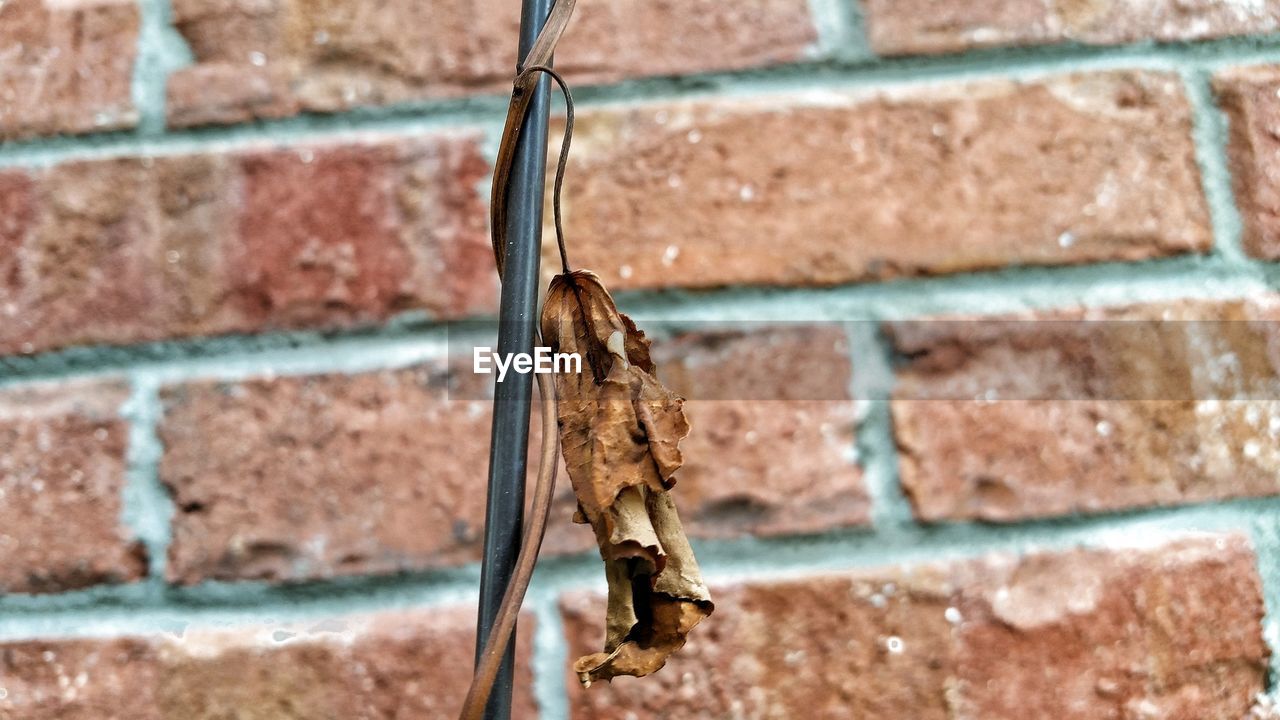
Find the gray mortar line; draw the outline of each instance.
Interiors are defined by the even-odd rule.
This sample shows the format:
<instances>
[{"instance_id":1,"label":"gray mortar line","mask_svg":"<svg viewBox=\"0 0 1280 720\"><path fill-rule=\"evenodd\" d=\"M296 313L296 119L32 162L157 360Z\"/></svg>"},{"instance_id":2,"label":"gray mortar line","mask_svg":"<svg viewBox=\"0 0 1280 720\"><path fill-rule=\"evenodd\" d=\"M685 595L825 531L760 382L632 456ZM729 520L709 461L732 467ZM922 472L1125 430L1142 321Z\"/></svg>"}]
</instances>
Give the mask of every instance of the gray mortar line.
<instances>
[{"instance_id":1,"label":"gray mortar line","mask_svg":"<svg viewBox=\"0 0 1280 720\"><path fill-rule=\"evenodd\" d=\"M1191 299L1242 299L1270 291L1274 284L1265 268L1195 256L1128 263L1104 263L1055 267L1022 267L945 276L852 284L831 288L732 288L701 292L679 291L617 293L620 306L640 322L682 321L693 322L773 321L834 322L919 318L959 314L986 315L1087 306L1107 306ZM451 339L472 340L485 318L452 323L423 321L419 314L409 313L384 327L336 332L282 332L169 341L121 347L93 346L35 355L0 358L0 387L31 382L145 370L168 382L199 378L237 379L265 374L301 374L389 369L445 355Z\"/></svg>"},{"instance_id":2,"label":"gray mortar line","mask_svg":"<svg viewBox=\"0 0 1280 720\"><path fill-rule=\"evenodd\" d=\"M132 80L132 98L139 115L138 125L134 133L118 133L111 137L146 136L163 134L166 128L166 88L168 77L173 70L191 64L193 59L189 48L172 25L173 12L168 0L138 0L141 17L139 32L139 49ZM75 139L67 139L67 147L74 147Z\"/></svg>"},{"instance_id":3,"label":"gray mortar line","mask_svg":"<svg viewBox=\"0 0 1280 720\"><path fill-rule=\"evenodd\" d=\"M818 535L695 542L696 551L710 583L781 580L969 559L988 554L1091 547L1109 549L1152 547L1189 533L1248 532L1269 527L1280 512L1280 498L1271 497L1032 521L1011 525L993 525L969 522L888 527L875 531L847 528ZM0 599L0 638L145 633L179 624L197 627L311 618L474 602L478 565L400 576L361 577L297 586L274 586L259 582L211 583L168 593L162 598L128 592L128 588L103 588L46 596L8 596ZM603 589L603 577L593 552L566 558L546 558L531 591L536 598L556 597L565 592ZM1259 552L1275 553L1274 546L1254 532Z\"/></svg>"},{"instance_id":4,"label":"gray mortar line","mask_svg":"<svg viewBox=\"0 0 1280 720\"><path fill-rule=\"evenodd\" d=\"M1232 187L1232 177L1227 161L1227 119L1216 105L1209 72L1197 69L1184 72L1183 77L1185 90L1192 108L1194 121L1193 137L1204 193L1210 214L1215 241L1214 254L1222 257L1225 262L1247 266L1252 262L1245 256L1241 243L1243 225Z\"/></svg>"},{"instance_id":5,"label":"gray mortar line","mask_svg":"<svg viewBox=\"0 0 1280 720\"><path fill-rule=\"evenodd\" d=\"M157 383L145 373L135 372L130 377L132 392L123 413L129 423L129 438L125 487L122 494L122 523L147 549L149 561L147 585L151 585L154 593L162 594L169 543L171 539L170 520L173 513L173 506L168 493L158 480L158 465L163 453L157 434L157 427L162 414Z\"/></svg>"},{"instance_id":6,"label":"gray mortar line","mask_svg":"<svg viewBox=\"0 0 1280 720\"><path fill-rule=\"evenodd\" d=\"M1003 78L1028 79L1080 70L1143 68L1172 70L1209 69L1232 65L1280 62L1280 34L1187 44L1155 45L1148 43L1110 47L1065 45L987 50L945 56L799 63L740 71L698 74L673 78L640 78L602 86L585 86L574 91L582 109L619 103L630 105L698 98L726 98L831 89L881 89L885 86L910 86L962 79ZM0 166L45 166L69 159L192 152L218 152L252 144L306 142L317 138L332 139L334 133L381 132L395 134L413 134L444 127L475 125L492 136L500 127L506 104L505 93L494 92L460 99L424 100L377 107L364 107L334 114L303 114L292 118L167 132L149 126L136 133L112 133L0 143ZM176 63L179 51L146 51L135 87L145 116L153 116L164 81L156 67ZM146 0L153 5L147 12L148 27L154 26L156 16L166 11L160 0ZM172 30L144 28L144 36L168 35Z\"/></svg>"}]
</instances>

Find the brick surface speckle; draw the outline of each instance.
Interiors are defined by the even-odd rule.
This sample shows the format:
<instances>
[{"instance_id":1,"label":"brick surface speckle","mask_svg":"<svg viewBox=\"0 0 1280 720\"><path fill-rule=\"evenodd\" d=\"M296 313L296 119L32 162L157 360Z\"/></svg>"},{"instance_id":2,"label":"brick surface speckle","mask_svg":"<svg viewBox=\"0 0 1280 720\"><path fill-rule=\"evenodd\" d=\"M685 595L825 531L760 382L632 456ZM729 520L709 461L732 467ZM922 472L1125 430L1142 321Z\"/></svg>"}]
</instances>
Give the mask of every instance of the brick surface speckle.
<instances>
[{"instance_id":1,"label":"brick surface speckle","mask_svg":"<svg viewBox=\"0 0 1280 720\"><path fill-rule=\"evenodd\" d=\"M285 581L421 570L465 564L479 559L491 414L486 394L493 376L474 376L470 367L430 363L399 371L172 384L162 391L165 413L158 432L165 450L159 473L177 503L169 568L170 580L187 585L206 580L261 579ZM656 343L655 351L672 386L689 397L688 410L695 429L683 446L689 461L677 476L677 494L690 534L703 538L808 534L868 525L870 502L854 452L856 409L850 394L850 363L846 339L839 325L758 327L686 336ZM590 533L569 522L575 506L568 483L561 483L555 515L543 552L553 556L591 549ZM805 375L805 383L784 382L789 373ZM460 391L458 382L474 382L475 387Z\"/></svg>"},{"instance_id":2,"label":"brick surface speckle","mask_svg":"<svg viewBox=\"0 0 1280 720\"><path fill-rule=\"evenodd\" d=\"M389 612L368 616L322 618L304 622L213 630L193 628L179 636L140 636L124 638L11 641L0 643L0 681L6 692L0 696L0 719L15 720L220 720L228 718L358 718L370 720L433 720L456 716L470 679L471 648L474 642L474 610L448 607L422 611ZM537 718L528 669L533 618L523 619L517 649L522 660L512 717L518 720Z\"/></svg>"},{"instance_id":3,"label":"brick surface speckle","mask_svg":"<svg viewBox=\"0 0 1280 720\"><path fill-rule=\"evenodd\" d=\"M0 352L29 353L83 344L118 344L276 330L356 328L382 322L403 311L424 311L443 319L492 311L496 302L496 286L478 183L488 170L474 134L451 133L408 139L370 137L276 149L248 149L237 152L75 161L48 168L0 173L0 208L12 211L0 223L0 248L13 251L0 260L0 305L9 319L0 329Z\"/></svg>"},{"instance_id":4,"label":"brick surface speckle","mask_svg":"<svg viewBox=\"0 0 1280 720\"><path fill-rule=\"evenodd\" d=\"M1090 720L1107 717L1241 718L1264 686L1269 652L1261 636L1262 601L1251 549L1241 537L1215 537L1178 541L1150 550L1088 550L1009 557L779 581L757 580L713 590L717 612L693 632L686 648L650 679L623 678L584 690L569 677L573 719L594 720L764 717L968 719L1007 720L1048 717ZM603 601L598 595L570 594L561 601L567 634L573 653L593 650L602 637Z\"/></svg>"},{"instance_id":5,"label":"brick surface speckle","mask_svg":"<svg viewBox=\"0 0 1280 720\"><path fill-rule=\"evenodd\" d=\"M1273 0L1251 0L1244 2L1209 0L1088 0L1083 2L1027 0L866 0L866 19L870 44L877 52L889 56L948 53L996 47L1077 43L1089 45L1118 45L1143 41L1180 42L1269 33L1280 29L1280 3Z\"/></svg>"},{"instance_id":6,"label":"brick surface speckle","mask_svg":"<svg viewBox=\"0 0 1280 720\"><path fill-rule=\"evenodd\" d=\"M1274 715L1275 674L1262 598L1280 596L1273 570L1280 489L1280 129L1279 0L580 0L554 61L575 91L578 123L562 199L570 265L597 272L651 339L660 378L683 397L692 428L672 493L719 607L661 673L580 691L560 661L599 646L602 611L592 531L570 521L577 504L563 470L528 609L543 621L534 655L532 618L521 622L515 717L567 714L575 720L903 720L1261 720ZM499 309L486 203L516 55L519 3L508 0L0 0L0 720L412 720L455 717L473 665L474 594L484 529L494 376L473 374L470 342ZM544 215L543 283L558 269L549 196ZM565 119L556 96L549 138L553 152ZM534 404L530 461L542 438Z\"/></svg>"},{"instance_id":7,"label":"brick surface speckle","mask_svg":"<svg viewBox=\"0 0 1280 720\"><path fill-rule=\"evenodd\" d=\"M652 104L580 112L573 167L566 180L566 233L574 241L573 262L597 270L612 288L716 287L738 285L815 286L1032 265L1061 266L1113 260L1139 260L1208 251L1212 240L1191 137L1191 117L1180 79L1171 74L1115 72L1058 77L1040 82L991 82L857 94L840 93Z\"/></svg>"},{"instance_id":8,"label":"brick surface speckle","mask_svg":"<svg viewBox=\"0 0 1280 720\"><path fill-rule=\"evenodd\" d=\"M477 561L483 520L489 410L483 400L449 401L443 367L427 365L405 370L350 376L331 375L229 383L214 382L174 386L164 390L165 416L159 432L166 449L160 468L161 480L172 490L177 508L168 570L171 581L188 584L203 580L248 578L282 581L418 570Z\"/></svg>"},{"instance_id":9,"label":"brick surface speckle","mask_svg":"<svg viewBox=\"0 0 1280 720\"><path fill-rule=\"evenodd\" d=\"M120 412L130 393L124 382L102 381L29 385L0 391L0 534L0 593L53 593L99 585L139 581L147 572L147 558L143 547L120 522L126 478L128 427Z\"/></svg>"},{"instance_id":10,"label":"brick surface speckle","mask_svg":"<svg viewBox=\"0 0 1280 720\"><path fill-rule=\"evenodd\" d=\"M0 6L0 118L0 141L47 135L103 132L135 126L139 116L130 91L137 53L140 17L139 5L132 0L10 0Z\"/></svg>"},{"instance_id":11,"label":"brick surface speckle","mask_svg":"<svg viewBox=\"0 0 1280 720\"><path fill-rule=\"evenodd\" d=\"M245 0L211 4L202 0L179 0L174 3L175 26L194 51L196 63L169 76L169 124L179 127L285 117L303 112L336 112L358 107L507 91L515 48L503 40L516 36L518 5L498 0L444 0L427 7L405 0L370 5L354 0L327 0L310 4L266 6ZM629 79L765 67L804 59L816 44L818 30L805 0L752 0L730 4L712 0L687 0L678 3L643 0L580 3L556 59L557 69L576 84L617 82Z\"/></svg>"},{"instance_id":12,"label":"brick surface speckle","mask_svg":"<svg viewBox=\"0 0 1280 720\"><path fill-rule=\"evenodd\" d=\"M1277 404L1273 390L1280 368L1272 351L1280 334L1280 303L1268 296L1245 302L1188 302L934 322L901 322L888 328L901 362L892 406L903 486L921 520L977 519L1008 522L1031 518L1280 494Z\"/></svg>"}]
</instances>

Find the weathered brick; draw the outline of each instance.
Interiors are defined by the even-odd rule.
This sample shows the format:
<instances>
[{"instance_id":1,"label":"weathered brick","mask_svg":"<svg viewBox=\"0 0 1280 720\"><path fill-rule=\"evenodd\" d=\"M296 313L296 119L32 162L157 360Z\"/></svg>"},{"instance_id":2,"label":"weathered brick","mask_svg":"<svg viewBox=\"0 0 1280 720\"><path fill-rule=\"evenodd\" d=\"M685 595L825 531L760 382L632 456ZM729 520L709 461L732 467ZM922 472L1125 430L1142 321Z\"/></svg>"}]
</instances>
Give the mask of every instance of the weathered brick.
<instances>
[{"instance_id":1,"label":"weathered brick","mask_svg":"<svg viewBox=\"0 0 1280 720\"><path fill-rule=\"evenodd\" d=\"M0 391L0 498L0 593L44 593L139 580L146 572L146 556L141 544L130 538L120 522L129 428L119 412L128 395L127 387L115 381L79 382L34 385Z\"/></svg>"},{"instance_id":2,"label":"weathered brick","mask_svg":"<svg viewBox=\"0 0 1280 720\"><path fill-rule=\"evenodd\" d=\"M845 331L837 325L747 325L741 328L691 332L654 344L654 359L663 382L686 398L685 409L693 430L681 445L686 464L676 475L676 499L685 528L693 538L718 538L806 533L870 524L870 501L854 448L857 410L850 394L850 362ZM571 519L577 505L562 465L554 516L542 551L549 554L586 551L596 543L587 525L573 525Z\"/></svg>"},{"instance_id":3,"label":"weathered brick","mask_svg":"<svg viewBox=\"0 0 1280 720\"><path fill-rule=\"evenodd\" d=\"M1276 179L1280 166L1276 157L1280 144L1275 132L1276 119L1280 116L1280 70L1273 66L1232 69L1219 73L1213 81L1219 104L1228 115L1230 123L1228 152L1236 199L1244 225L1244 245L1249 254L1262 259L1280 260L1280 189Z\"/></svg>"},{"instance_id":4,"label":"weathered brick","mask_svg":"<svg viewBox=\"0 0 1280 720\"><path fill-rule=\"evenodd\" d=\"M951 273L1019 265L1063 265L1109 260L1134 260L1208 250L1212 241L1192 143L1190 112L1176 75L1113 71L1023 83L1003 81L891 91L865 96L845 93L604 108L581 113L572 166L566 182L566 220L574 264L596 270L614 288L703 287L739 284L820 285L902 276Z\"/></svg>"},{"instance_id":5,"label":"weathered brick","mask_svg":"<svg viewBox=\"0 0 1280 720\"><path fill-rule=\"evenodd\" d=\"M870 523L870 501L855 454L856 409L851 387L851 366L846 331L838 324L813 326L748 327L738 330L694 332L655 346L654 358L660 375L674 391L686 397L692 432L682 447L688 462L677 474L681 508L693 533L701 537L811 533Z\"/></svg>"},{"instance_id":6,"label":"weathered brick","mask_svg":"<svg viewBox=\"0 0 1280 720\"><path fill-rule=\"evenodd\" d=\"M693 430L681 446L686 463L677 474L675 494L683 523L691 537L712 538L812 533L870 523L870 501L855 453L856 406L851 396L851 367L845 330L838 325L766 325L751 323L730 329L693 331L653 345L659 376L671 389L687 399L685 408ZM573 526L570 519L577 505L567 479L560 484L556 512L543 552L558 553L585 550L595 545L587 526Z\"/></svg>"},{"instance_id":7,"label":"weathered brick","mask_svg":"<svg viewBox=\"0 0 1280 720\"><path fill-rule=\"evenodd\" d=\"M455 716L470 682L475 612L452 609L418 610L359 617L342 617L222 631L189 630L180 637L152 636L111 639L32 640L0 643L0 720L213 720L223 718L366 718L370 720L432 720ZM532 618L520 623L514 717L536 718L529 665Z\"/></svg>"},{"instance_id":8,"label":"weathered brick","mask_svg":"<svg viewBox=\"0 0 1280 720\"><path fill-rule=\"evenodd\" d=\"M0 101L0 140L40 135L84 133L133 127L139 117L131 98L131 84L138 43L139 9L134 0L11 0L0 6Z\"/></svg>"},{"instance_id":9,"label":"weathered brick","mask_svg":"<svg viewBox=\"0 0 1280 720\"><path fill-rule=\"evenodd\" d=\"M1186 539L1150 550L1085 550L897 569L718 588L713 592L718 611L691 635L690 643L652 678L622 678L584 690L569 679L574 720L769 717L1022 720L1030 716L1088 720L1106 717L1147 717L1235 720L1245 715L1265 682L1268 652L1260 631L1264 608L1253 554L1243 539L1231 537ZM572 654L596 648L603 633L603 601L598 596L569 596L561 601Z\"/></svg>"},{"instance_id":10,"label":"weathered brick","mask_svg":"<svg viewBox=\"0 0 1280 720\"><path fill-rule=\"evenodd\" d=\"M993 718L1047 717L1076 720L1110 717L1145 717L1187 720L1234 720L1247 714L1264 681L1269 651L1260 631L1264 609L1255 558L1242 537L1217 537L1184 541L1147 552L1076 552L1058 556L1038 555L1019 562L1005 559L961 568L956 668L956 709L958 717Z\"/></svg>"},{"instance_id":11,"label":"weathered brick","mask_svg":"<svg viewBox=\"0 0 1280 720\"><path fill-rule=\"evenodd\" d=\"M443 318L492 309L496 287L478 184L487 171L474 134L446 134L419 139L371 138L282 149L252 148L226 154L133 157L73 162L46 169L9 171L0 175L0 206L13 212L0 223L0 249L13 250L0 263L0 307L9 319L0 330L0 352L35 352L79 344L114 344L283 329L326 329L376 323L404 310L425 310Z\"/></svg>"},{"instance_id":12,"label":"weathered brick","mask_svg":"<svg viewBox=\"0 0 1280 720\"><path fill-rule=\"evenodd\" d=\"M1280 400L1274 393L1279 369L1273 347L1280 337L1280 301L1266 296L1248 301L1201 301L946 322L894 323L888 329L900 359L892 409L901 462L901 482L921 520L975 519L1002 521L1280 493Z\"/></svg>"},{"instance_id":13,"label":"weathered brick","mask_svg":"<svg viewBox=\"0 0 1280 720\"><path fill-rule=\"evenodd\" d=\"M174 23L193 48L197 64L172 74L169 86L169 122L181 126L287 116L303 111L333 112L355 107L504 90L514 70L519 5L494 0L442 2L427 6L403 0L373 5L352 0L339 0L270 6L248 0L177 0ZM581 2L556 59L559 70L576 82L610 82L631 77L674 75L762 66L804 58L816 41L815 23L805 0L755 0L740 3L694 0L679 3L618 0L609 3Z\"/></svg>"},{"instance_id":14,"label":"weathered brick","mask_svg":"<svg viewBox=\"0 0 1280 720\"><path fill-rule=\"evenodd\" d=\"M279 581L424 569L478 561L491 414L487 398L492 378L457 365L449 375L441 362L406 369L349 376L329 375L172 385L162 391L166 413L158 431L166 450L159 469L177 504L168 571L172 581L189 585L208 579L258 578ZM854 452L855 405L850 396L850 363L843 330L834 325L762 328L693 334L655 345L658 362L675 389L697 399L687 404L695 431L683 445L687 459L676 490L690 534L700 537L810 533L869 522L869 500ZM569 522L576 503L562 469L556 511L543 551L547 555L581 552L594 546L589 531ZM530 446L535 455L539 440L536 423Z\"/></svg>"},{"instance_id":15,"label":"weathered brick","mask_svg":"<svg viewBox=\"0 0 1280 720\"><path fill-rule=\"evenodd\" d=\"M159 720L163 717L156 706L154 689L159 677L155 648L145 641L131 638L46 641L11 641L0 644L0 710L0 720Z\"/></svg>"},{"instance_id":16,"label":"weathered brick","mask_svg":"<svg viewBox=\"0 0 1280 720\"><path fill-rule=\"evenodd\" d=\"M445 370L440 365L430 364L409 369L349 376L294 377L233 383L211 382L172 386L162 391L166 414L158 431L166 449L159 471L177 504L168 571L171 581L190 584L207 579L263 578L278 581L425 569L477 560L483 519L490 413L484 400L448 400Z\"/></svg>"},{"instance_id":17,"label":"weathered brick","mask_svg":"<svg viewBox=\"0 0 1280 720\"><path fill-rule=\"evenodd\" d=\"M700 718L785 717L943 720L946 715L945 682L955 668L947 614L951 595L944 573L931 568L915 571L897 571L712 588L717 611L691 633L688 644L655 675L641 679L621 678L583 690L574 676L567 679L573 720L632 720ZM585 594L567 596L560 601L572 657L599 650L604 635L605 599ZM886 644L891 637L903 641L906 652L891 653Z\"/></svg>"},{"instance_id":18,"label":"weathered brick","mask_svg":"<svg viewBox=\"0 0 1280 720\"><path fill-rule=\"evenodd\" d=\"M865 12L870 42L876 52L886 55L936 54L990 47L1040 45L1073 42L1095 45L1111 45L1140 41L1179 42L1275 32L1280 26L1280 2L1265 0L1243 2L1212 0L1054 0L866 0Z\"/></svg>"},{"instance_id":19,"label":"weathered brick","mask_svg":"<svg viewBox=\"0 0 1280 720\"><path fill-rule=\"evenodd\" d=\"M31 179L19 173L0 173L0 298L13 298L21 286L22 265L19 251L22 247L24 235L32 220L33 204ZM5 317L12 318L17 312L16 306L12 307L1 308Z\"/></svg>"}]
</instances>

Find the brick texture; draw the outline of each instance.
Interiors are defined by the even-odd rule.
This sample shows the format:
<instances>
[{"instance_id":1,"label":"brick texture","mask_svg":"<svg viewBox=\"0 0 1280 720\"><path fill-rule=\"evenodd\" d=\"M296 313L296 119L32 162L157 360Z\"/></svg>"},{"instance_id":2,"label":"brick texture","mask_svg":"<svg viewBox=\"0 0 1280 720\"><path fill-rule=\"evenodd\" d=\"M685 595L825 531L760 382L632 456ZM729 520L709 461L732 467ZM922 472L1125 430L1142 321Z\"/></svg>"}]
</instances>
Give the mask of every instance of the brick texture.
<instances>
[{"instance_id":1,"label":"brick texture","mask_svg":"<svg viewBox=\"0 0 1280 720\"><path fill-rule=\"evenodd\" d=\"M1244 225L1244 245L1249 254L1260 259L1280 260L1280 186L1276 180L1280 167L1277 155L1280 145L1275 130L1276 119L1280 111L1280 69L1272 66L1233 69L1219 73L1213 81L1220 106L1230 117L1228 153L1236 200Z\"/></svg>"},{"instance_id":2,"label":"brick texture","mask_svg":"<svg viewBox=\"0 0 1280 720\"><path fill-rule=\"evenodd\" d=\"M851 369L845 330L838 325L768 325L750 323L719 331L700 330L655 343L654 358L661 380L687 400L685 408L693 430L681 446L686 463L677 474L676 495L683 523L692 537L714 538L815 533L845 527L866 526L870 521L870 501L855 451L856 406L851 396ZM556 508L543 551L554 554L589 550L596 545L589 527L570 523L576 503L567 479L560 484Z\"/></svg>"},{"instance_id":3,"label":"brick texture","mask_svg":"<svg viewBox=\"0 0 1280 720\"><path fill-rule=\"evenodd\" d=\"M64 591L102 584L136 581L146 573L146 556L141 544L131 538L120 522L129 430L118 412L128 397L128 388L112 380L51 385L34 385L0 391L0 511L0 593L43 593Z\"/></svg>"},{"instance_id":4,"label":"brick texture","mask_svg":"<svg viewBox=\"0 0 1280 720\"><path fill-rule=\"evenodd\" d=\"M688 461L678 474L681 507L700 536L709 537L811 533L869 523L870 502L854 450L856 410L852 395L849 350L845 328L832 324L819 326L748 327L738 331L692 333L656 347L654 358L660 375L674 391L687 398L692 433L682 446Z\"/></svg>"},{"instance_id":5,"label":"brick texture","mask_svg":"<svg viewBox=\"0 0 1280 720\"><path fill-rule=\"evenodd\" d=\"M565 191L567 230L575 265L595 269L613 288L706 287L740 284L821 285L904 276L941 274L1022 265L1065 265L1108 260L1135 260L1208 250L1211 236L1191 139L1191 119L1179 78L1165 73L1117 73L1067 76L1036 83L995 82L894 91L865 96L834 93L612 108L582 113Z\"/></svg>"},{"instance_id":6,"label":"brick texture","mask_svg":"<svg viewBox=\"0 0 1280 720\"><path fill-rule=\"evenodd\" d=\"M571 265L596 270L624 304L676 320L647 323L660 378L683 397L692 426L673 493L711 580L725 579L727 554L753 553L715 593L717 611L655 677L580 689L564 660L600 648L605 601L586 583L596 550L590 528L570 522L576 505L563 466L546 543L562 613L532 652L533 618L521 621L514 717L537 718L535 692L575 720L900 720L1278 720L1264 597L1280 592L1267 569L1277 538L1191 532L1203 512L1262 529L1280 502L1280 299L1275 263L1280 256L1280 68L1280 0L581 0L555 62L583 99L563 200ZM469 340L498 308L485 205L500 114L479 121L511 88L520 2L497 0L0 0L0 720L422 720L455 717L472 672L475 607L434 607L473 577L482 549L494 376L473 373ZM1004 292L1050 311L921 319L920 308L970 307ZM874 349L851 348L848 322L740 320L888 316ZM855 568L858 558L815 558L823 536L883 550L882 569ZM865 403L855 397L855 378L893 391L866 429L871 472L857 452ZM356 366L324 355L337 342L388 334ZM1135 512L1139 524L1093 517L1084 536L1063 517ZM434 340L402 337L413 329L448 332L449 350L424 358ZM544 272L558 268L548 196ZM150 484L173 500L159 509L136 491ZM911 512L894 508L893 467ZM535 404L530 460L541 441ZM1171 295L1178 282L1213 286ZM1228 231L1239 216L1244 251Z\"/></svg>"},{"instance_id":7,"label":"brick texture","mask_svg":"<svg viewBox=\"0 0 1280 720\"><path fill-rule=\"evenodd\" d=\"M570 678L574 720L783 717L949 720L1164 718L1239 720L1265 685L1268 651L1262 637L1263 603L1253 553L1237 536L1186 539L1149 550L1082 550L1020 558L999 557L905 570L895 569L716 589L717 613L694 632L688 646L655 676L637 681L625 677L584 691ZM595 648L603 634L603 599L596 596L569 596L562 601L567 636L575 653Z\"/></svg>"},{"instance_id":8,"label":"brick texture","mask_svg":"<svg viewBox=\"0 0 1280 720\"><path fill-rule=\"evenodd\" d=\"M486 395L493 377L473 375L469 367L430 363L398 371L170 385L163 393L165 413L159 432L165 451L159 470L177 505L168 570L171 582L191 584L211 579L263 579L285 581L418 570L463 564L479 560L491 413ZM855 407L850 397L850 366L844 331L835 325L758 328L686 335L656 346L657 361L673 387L689 396L693 433L683 445L688 461L676 489L690 534L700 537L809 533L868 523L869 500L854 452ZM580 552L595 547L589 531L570 522L575 505L568 483L562 480L555 515L543 552L550 555Z\"/></svg>"},{"instance_id":9,"label":"brick texture","mask_svg":"<svg viewBox=\"0 0 1280 720\"><path fill-rule=\"evenodd\" d=\"M351 376L325 376L175 386L164 390L165 416L159 432L166 449L159 471L177 506L168 572L174 582L192 583L207 579L261 578L280 581L425 569L477 560L484 510L489 411L483 400L448 401L445 369L437 364L404 370Z\"/></svg>"},{"instance_id":10,"label":"brick texture","mask_svg":"<svg viewBox=\"0 0 1280 720\"><path fill-rule=\"evenodd\" d=\"M319 620L260 628L185 632L181 638L157 637L18 641L0 644L0 720L221 720L227 718L358 718L368 720L433 720L456 716L470 681L475 612L449 608ZM536 717L528 660L533 620L523 620L517 646L520 657L513 717L528 720Z\"/></svg>"},{"instance_id":11,"label":"brick texture","mask_svg":"<svg viewBox=\"0 0 1280 720\"><path fill-rule=\"evenodd\" d=\"M139 27L139 8L133 0L10 0L0 6L0 108L0 140L65 133L70 134L113 130L132 127L139 118L131 97L131 82L137 51Z\"/></svg>"},{"instance_id":12,"label":"brick texture","mask_svg":"<svg viewBox=\"0 0 1280 720\"><path fill-rule=\"evenodd\" d=\"M1095 45L1109 45L1142 41L1179 42L1274 32L1280 28L1280 3L1273 0L1226 1L1212 0L1021 0L865 0L865 14L871 48L883 55L935 54L1003 46L1040 45L1073 42Z\"/></svg>"},{"instance_id":13,"label":"brick texture","mask_svg":"<svg viewBox=\"0 0 1280 720\"><path fill-rule=\"evenodd\" d=\"M196 55L196 64L171 75L169 86L169 121L175 127L294 115L302 111L333 112L355 107L505 90L516 67L512 38L517 36L519 5L499 0L451 0L425 5L404 0L373 5L355 0L341 0L269 6L247 0L213 3L206 0L176 0L175 24ZM748 2L616 0L580 3L556 59L558 70L577 83L611 82L626 78L738 69L803 59L817 38L806 0L752 0Z\"/></svg>"},{"instance_id":14,"label":"brick texture","mask_svg":"<svg viewBox=\"0 0 1280 720\"><path fill-rule=\"evenodd\" d=\"M1189 302L955 322L899 323L888 328L901 361L893 404L894 427L901 455L901 482L921 520L978 519L1000 521L1280 493L1280 403L1274 395L1280 300L1268 297L1245 302Z\"/></svg>"},{"instance_id":15,"label":"brick texture","mask_svg":"<svg viewBox=\"0 0 1280 720\"><path fill-rule=\"evenodd\" d=\"M488 170L473 134L447 134L409 140L372 138L278 149L251 149L229 154L135 157L73 162L46 169L0 171L0 250L0 308L7 319L0 329L0 353L33 352L80 344L114 344L283 329L325 329L371 324L406 310L424 310L443 318L493 309L496 283L477 186Z\"/></svg>"}]
</instances>

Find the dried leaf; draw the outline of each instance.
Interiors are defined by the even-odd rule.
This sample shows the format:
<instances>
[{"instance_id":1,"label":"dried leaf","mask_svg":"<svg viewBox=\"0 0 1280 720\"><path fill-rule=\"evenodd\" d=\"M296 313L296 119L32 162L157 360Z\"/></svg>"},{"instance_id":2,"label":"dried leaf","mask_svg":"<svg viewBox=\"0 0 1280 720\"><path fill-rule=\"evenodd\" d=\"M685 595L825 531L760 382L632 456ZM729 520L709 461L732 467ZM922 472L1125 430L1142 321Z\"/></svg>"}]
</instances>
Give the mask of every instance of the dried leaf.
<instances>
[{"instance_id":1,"label":"dried leaf","mask_svg":"<svg viewBox=\"0 0 1280 720\"><path fill-rule=\"evenodd\" d=\"M645 676L663 667L668 656L682 647L690 630L713 611L713 605L669 492L682 461L679 443L689 432L682 399L665 388L656 378L647 340L627 316L620 313L595 273L578 270L552 280L542 316L542 335L555 351L581 354L584 372L556 375L562 450L579 505L578 519L592 525L604 561L609 591L604 652L579 658L574 667L584 685L622 675Z\"/></svg>"}]
</instances>

